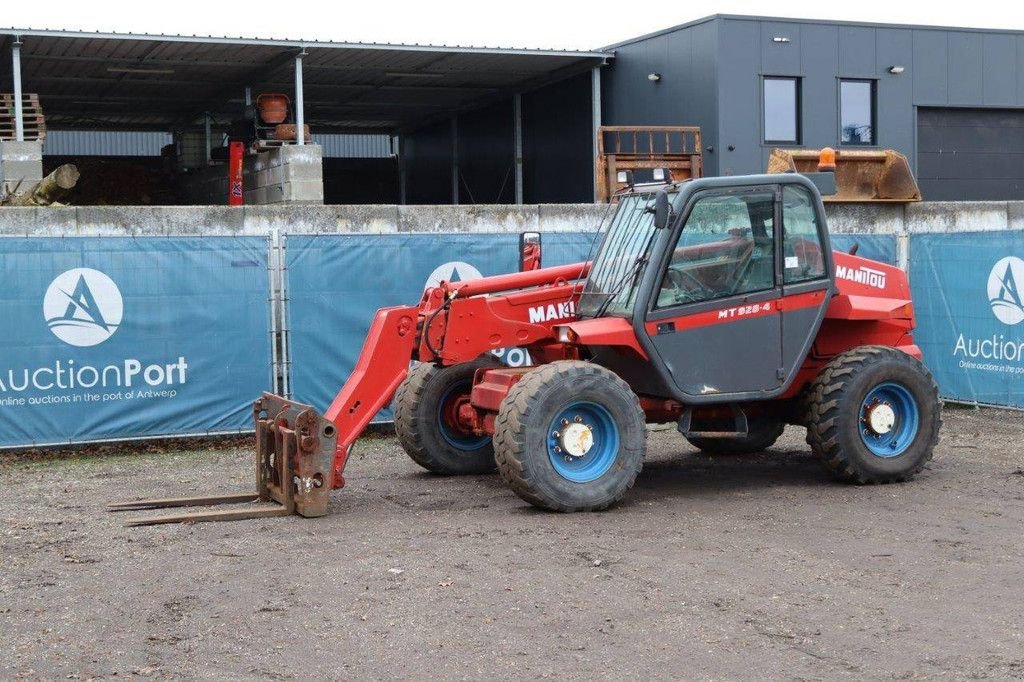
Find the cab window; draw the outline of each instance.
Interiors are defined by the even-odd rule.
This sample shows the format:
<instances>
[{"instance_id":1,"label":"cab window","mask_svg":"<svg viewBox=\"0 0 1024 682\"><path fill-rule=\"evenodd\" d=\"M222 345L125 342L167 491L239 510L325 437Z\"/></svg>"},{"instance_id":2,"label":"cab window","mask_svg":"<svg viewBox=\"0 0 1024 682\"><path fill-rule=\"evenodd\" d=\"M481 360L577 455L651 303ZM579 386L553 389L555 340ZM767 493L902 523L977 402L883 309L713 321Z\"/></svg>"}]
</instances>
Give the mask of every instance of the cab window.
<instances>
[{"instance_id":1,"label":"cab window","mask_svg":"<svg viewBox=\"0 0 1024 682\"><path fill-rule=\"evenodd\" d=\"M783 187L783 207L782 212L783 236L783 262L784 284L791 284L824 278L825 272L820 233L814 200L810 191L804 187L792 185Z\"/></svg>"},{"instance_id":2,"label":"cab window","mask_svg":"<svg viewBox=\"0 0 1024 682\"><path fill-rule=\"evenodd\" d=\"M775 285L774 228L774 194L768 190L749 193L707 196L696 200L673 251L657 297L656 308L663 308L773 289Z\"/></svg>"}]
</instances>

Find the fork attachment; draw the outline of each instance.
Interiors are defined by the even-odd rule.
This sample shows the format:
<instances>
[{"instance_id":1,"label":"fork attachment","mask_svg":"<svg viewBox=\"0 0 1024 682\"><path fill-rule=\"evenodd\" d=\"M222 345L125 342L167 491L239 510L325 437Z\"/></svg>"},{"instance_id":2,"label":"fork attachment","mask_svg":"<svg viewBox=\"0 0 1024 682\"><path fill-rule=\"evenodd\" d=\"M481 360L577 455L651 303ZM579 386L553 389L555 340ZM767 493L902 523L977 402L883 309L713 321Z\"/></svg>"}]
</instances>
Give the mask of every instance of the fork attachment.
<instances>
[{"instance_id":1,"label":"fork attachment","mask_svg":"<svg viewBox=\"0 0 1024 682\"><path fill-rule=\"evenodd\" d=\"M132 511L256 502L263 503L227 510L218 509L131 519L125 525L134 526L187 522L238 520L297 514L304 517L317 517L327 514L331 479L331 468L336 449L337 433L335 426L310 406L288 400L270 393L265 393L254 404L254 418L256 430L256 492L249 493L182 498L147 499L108 504L109 511Z\"/></svg>"}]
</instances>

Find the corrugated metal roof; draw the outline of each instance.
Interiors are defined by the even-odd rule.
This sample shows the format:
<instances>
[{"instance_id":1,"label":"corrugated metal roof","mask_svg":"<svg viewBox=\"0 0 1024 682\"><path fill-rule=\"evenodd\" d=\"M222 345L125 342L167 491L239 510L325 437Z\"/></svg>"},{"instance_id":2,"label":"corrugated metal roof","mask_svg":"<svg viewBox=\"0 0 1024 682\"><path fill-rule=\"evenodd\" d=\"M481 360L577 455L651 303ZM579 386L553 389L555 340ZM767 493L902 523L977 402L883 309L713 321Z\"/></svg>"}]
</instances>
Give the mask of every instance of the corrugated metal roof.
<instances>
[{"instance_id":1,"label":"corrugated metal roof","mask_svg":"<svg viewBox=\"0 0 1024 682\"><path fill-rule=\"evenodd\" d=\"M140 35L0 28L0 56L7 53L16 36L23 42L21 57L24 91L38 94L50 126L65 129L123 129L167 131L201 125L203 115L208 112L221 126L242 115L244 89L251 86L253 93L294 91L294 58L303 50L306 119L314 133L379 131L388 133L416 127L425 121L477 106L578 73L611 58L611 53L555 50L372 44L230 38ZM11 59L0 59L0 83L10 82Z\"/></svg>"},{"instance_id":2,"label":"corrugated metal roof","mask_svg":"<svg viewBox=\"0 0 1024 682\"><path fill-rule=\"evenodd\" d=\"M48 156L159 156L163 147L174 142L171 133L155 132L81 130L51 130L47 134L43 152ZM321 145L324 158L386 158L392 155L390 136L378 134L314 134L311 142Z\"/></svg>"},{"instance_id":3,"label":"corrugated metal roof","mask_svg":"<svg viewBox=\"0 0 1024 682\"><path fill-rule=\"evenodd\" d=\"M157 132L108 131L82 131L54 130L50 129L44 144L44 153L49 156L159 156L163 147L173 142L171 133Z\"/></svg>"},{"instance_id":4,"label":"corrugated metal roof","mask_svg":"<svg viewBox=\"0 0 1024 682\"><path fill-rule=\"evenodd\" d=\"M386 158L391 156L391 145L390 136L375 134L312 134L312 142L321 145L323 158Z\"/></svg>"},{"instance_id":5,"label":"corrugated metal roof","mask_svg":"<svg viewBox=\"0 0 1024 682\"><path fill-rule=\"evenodd\" d=\"M609 57L614 55L599 50L586 51L552 48L532 48L526 47L454 45L423 43L412 44L312 40L300 38L266 38L262 37L168 34L126 33L95 31L82 31L59 29L10 28L0 28L0 33L25 36L84 38L91 40L138 41L154 41L184 43L211 43L221 45L252 45L347 48L415 51L481 53L573 55L589 57Z\"/></svg>"}]
</instances>

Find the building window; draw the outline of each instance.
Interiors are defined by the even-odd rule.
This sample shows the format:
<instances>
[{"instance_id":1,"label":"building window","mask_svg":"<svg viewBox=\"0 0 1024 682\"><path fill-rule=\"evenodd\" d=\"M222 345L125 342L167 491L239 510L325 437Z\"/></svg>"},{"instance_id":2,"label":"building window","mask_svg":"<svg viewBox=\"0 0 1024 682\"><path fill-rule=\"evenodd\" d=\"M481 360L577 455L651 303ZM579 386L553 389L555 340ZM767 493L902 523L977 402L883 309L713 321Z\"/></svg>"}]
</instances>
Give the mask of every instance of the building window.
<instances>
[{"instance_id":1,"label":"building window","mask_svg":"<svg viewBox=\"0 0 1024 682\"><path fill-rule=\"evenodd\" d=\"M763 112L764 142L769 143L777 143L800 144L800 78L765 77L763 84Z\"/></svg>"},{"instance_id":2,"label":"building window","mask_svg":"<svg viewBox=\"0 0 1024 682\"><path fill-rule=\"evenodd\" d=\"M840 142L844 145L876 145L876 135L875 120L876 116L875 95L875 82L870 80L840 80Z\"/></svg>"}]
</instances>

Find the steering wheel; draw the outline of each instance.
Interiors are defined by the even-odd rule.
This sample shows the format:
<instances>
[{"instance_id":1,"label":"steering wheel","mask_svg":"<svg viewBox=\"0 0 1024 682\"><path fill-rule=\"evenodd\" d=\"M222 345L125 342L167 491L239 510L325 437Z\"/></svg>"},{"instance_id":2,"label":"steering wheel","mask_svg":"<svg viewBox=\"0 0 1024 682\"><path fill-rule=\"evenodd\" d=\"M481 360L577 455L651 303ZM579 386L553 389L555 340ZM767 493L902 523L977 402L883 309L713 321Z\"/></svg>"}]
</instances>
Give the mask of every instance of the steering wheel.
<instances>
[{"instance_id":1,"label":"steering wheel","mask_svg":"<svg viewBox=\"0 0 1024 682\"><path fill-rule=\"evenodd\" d=\"M677 301L694 301L705 300L716 295L715 290L709 287L688 271L676 269L669 267L666 272L666 281L672 288L676 290L675 297ZM687 282L693 286L686 286Z\"/></svg>"}]
</instances>

